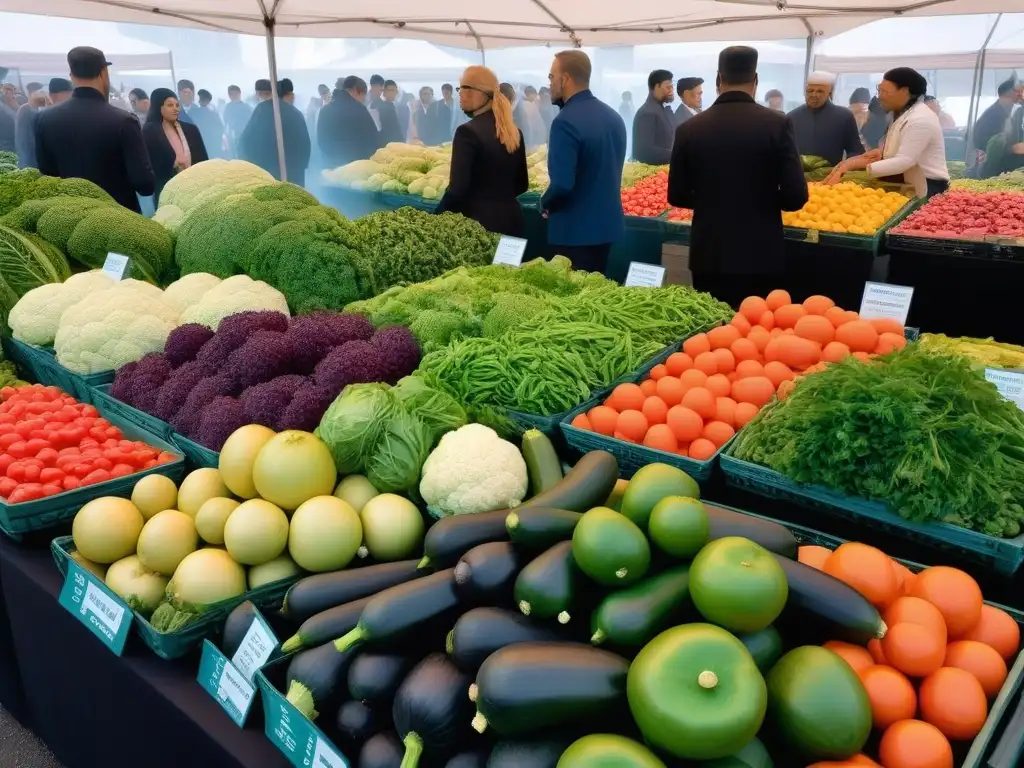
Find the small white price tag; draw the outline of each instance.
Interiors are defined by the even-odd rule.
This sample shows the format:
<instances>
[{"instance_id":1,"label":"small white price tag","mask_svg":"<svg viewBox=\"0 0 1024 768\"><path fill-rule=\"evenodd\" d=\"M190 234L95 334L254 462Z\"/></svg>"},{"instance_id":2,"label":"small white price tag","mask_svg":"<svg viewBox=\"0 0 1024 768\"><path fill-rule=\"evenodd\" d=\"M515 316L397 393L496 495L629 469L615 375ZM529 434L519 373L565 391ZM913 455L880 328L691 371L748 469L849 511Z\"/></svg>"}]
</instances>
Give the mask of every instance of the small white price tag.
<instances>
[{"instance_id":1,"label":"small white price tag","mask_svg":"<svg viewBox=\"0 0 1024 768\"><path fill-rule=\"evenodd\" d=\"M638 262L631 262L624 283L625 287L661 287L663 284L666 270L663 266Z\"/></svg>"},{"instance_id":2,"label":"small white price tag","mask_svg":"<svg viewBox=\"0 0 1024 768\"><path fill-rule=\"evenodd\" d=\"M251 682L254 678L256 671L262 667L270 657L276 645L276 641L264 626L262 621L257 618L251 624L231 662L246 679Z\"/></svg>"},{"instance_id":3,"label":"small white price tag","mask_svg":"<svg viewBox=\"0 0 1024 768\"><path fill-rule=\"evenodd\" d=\"M90 581L86 587L85 597L82 610L89 609L98 620L102 623L114 634L118 633L124 614L124 608L107 599L106 594Z\"/></svg>"},{"instance_id":4,"label":"small white price tag","mask_svg":"<svg viewBox=\"0 0 1024 768\"><path fill-rule=\"evenodd\" d=\"M913 287L894 285L867 281L865 286L859 313L862 319L886 318L895 319L905 326L907 319L914 291Z\"/></svg>"},{"instance_id":5,"label":"small white price tag","mask_svg":"<svg viewBox=\"0 0 1024 768\"><path fill-rule=\"evenodd\" d=\"M119 254L110 252L106 258L102 272L115 281L120 281L128 275L130 268L130 257Z\"/></svg>"},{"instance_id":6,"label":"small white price tag","mask_svg":"<svg viewBox=\"0 0 1024 768\"><path fill-rule=\"evenodd\" d=\"M224 664L218 686L218 695L222 702L230 702L241 714L247 713L255 691L252 685L242 677L232 664Z\"/></svg>"},{"instance_id":7,"label":"small white price tag","mask_svg":"<svg viewBox=\"0 0 1024 768\"><path fill-rule=\"evenodd\" d=\"M986 368L984 372L986 380L993 384L1005 398L1017 404L1020 408L1024 409L1024 372L1012 371L994 368Z\"/></svg>"},{"instance_id":8,"label":"small white price tag","mask_svg":"<svg viewBox=\"0 0 1024 768\"><path fill-rule=\"evenodd\" d=\"M505 264L517 267L521 265L528 241L524 239L508 236L501 236L495 254L493 261L494 264Z\"/></svg>"},{"instance_id":9,"label":"small white price tag","mask_svg":"<svg viewBox=\"0 0 1024 768\"><path fill-rule=\"evenodd\" d=\"M346 764L336 752L321 738L317 737L316 745L314 753L313 764L314 768L347 768Z\"/></svg>"}]
</instances>

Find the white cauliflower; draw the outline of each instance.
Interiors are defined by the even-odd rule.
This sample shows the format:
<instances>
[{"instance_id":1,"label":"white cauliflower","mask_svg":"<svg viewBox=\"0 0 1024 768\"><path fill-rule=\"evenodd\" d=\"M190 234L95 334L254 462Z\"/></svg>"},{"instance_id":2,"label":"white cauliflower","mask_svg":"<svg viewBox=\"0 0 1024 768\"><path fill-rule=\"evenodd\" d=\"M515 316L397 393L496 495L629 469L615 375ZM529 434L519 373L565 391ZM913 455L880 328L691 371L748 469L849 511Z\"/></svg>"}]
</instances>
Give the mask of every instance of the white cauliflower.
<instances>
[{"instance_id":1,"label":"white cauliflower","mask_svg":"<svg viewBox=\"0 0 1024 768\"><path fill-rule=\"evenodd\" d=\"M185 309L180 318L180 324L191 323L199 323L216 330L224 318L242 311L261 310L277 311L289 316L287 301L283 294L265 282L253 280L246 275L236 275L225 280L205 293L199 301Z\"/></svg>"},{"instance_id":2,"label":"white cauliflower","mask_svg":"<svg viewBox=\"0 0 1024 768\"><path fill-rule=\"evenodd\" d=\"M173 234L176 234L185 218L185 212L178 206L171 204L161 205L152 218L152 220L160 224Z\"/></svg>"},{"instance_id":3,"label":"white cauliflower","mask_svg":"<svg viewBox=\"0 0 1024 768\"><path fill-rule=\"evenodd\" d=\"M160 209L170 205L177 206L186 214L195 206L212 196L219 198L235 192L245 191L254 187L275 183L273 176L257 166L242 160L231 160L213 159L193 165L188 169L176 175L169 181L161 192Z\"/></svg>"},{"instance_id":4,"label":"white cauliflower","mask_svg":"<svg viewBox=\"0 0 1024 768\"><path fill-rule=\"evenodd\" d=\"M419 492L433 511L441 516L471 514L517 506L526 495L528 484L527 466L519 450L515 445L500 438L494 430L483 425L474 423L445 434L423 465Z\"/></svg>"},{"instance_id":5,"label":"white cauliflower","mask_svg":"<svg viewBox=\"0 0 1024 768\"><path fill-rule=\"evenodd\" d=\"M194 304L199 302L207 292L221 283L221 279L209 273L199 272L186 275L168 286L164 292L165 300L179 307L181 312Z\"/></svg>"},{"instance_id":6,"label":"white cauliflower","mask_svg":"<svg viewBox=\"0 0 1024 768\"><path fill-rule=\"evenodd\" d=\"M103 290L95 291L62 312L54 343L57 361L66 368L80 374L89 374L117 369L126 364L141 359L145 354L162 351L168 334L177 324L179 309L175 304L165 301L161 290L145 282L127 279Z\"/></svg>"},{"instance_id":7,"label":"white cauliflower","mask_svg":"<svg viewBox=\"0 0 1024 768\"><path fill-rule=\"evenodd\" d=\"M100 270L72 275L65 283L45 284L29 291L17 302L10 312L8 321L13 337L23 342L40 346L49 346L54 343L62 313L91 293L101 291L113 285L114 281Z\"/></svg>"}]
</instances>

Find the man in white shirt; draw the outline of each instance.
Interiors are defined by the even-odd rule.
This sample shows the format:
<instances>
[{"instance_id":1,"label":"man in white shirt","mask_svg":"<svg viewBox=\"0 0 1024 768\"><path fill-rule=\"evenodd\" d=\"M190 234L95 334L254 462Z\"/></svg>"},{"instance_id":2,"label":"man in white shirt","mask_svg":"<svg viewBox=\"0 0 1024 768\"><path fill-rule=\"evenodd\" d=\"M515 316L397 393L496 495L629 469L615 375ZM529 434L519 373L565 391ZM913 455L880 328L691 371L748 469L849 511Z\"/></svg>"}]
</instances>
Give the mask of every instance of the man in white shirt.
<instances>
[{"instance_id":1,"label":"man in white shirt","mask_svg":"<svg viewBox=\"0 0 1024 768\"><path fill-rule=\"evenodd\" d=\"M681 103L675 112L675 118L677 125L685 122L702 111L703 79L698 77L685 77L678 81L676 90L680 98Z\"/></svg>"}]
</instances>

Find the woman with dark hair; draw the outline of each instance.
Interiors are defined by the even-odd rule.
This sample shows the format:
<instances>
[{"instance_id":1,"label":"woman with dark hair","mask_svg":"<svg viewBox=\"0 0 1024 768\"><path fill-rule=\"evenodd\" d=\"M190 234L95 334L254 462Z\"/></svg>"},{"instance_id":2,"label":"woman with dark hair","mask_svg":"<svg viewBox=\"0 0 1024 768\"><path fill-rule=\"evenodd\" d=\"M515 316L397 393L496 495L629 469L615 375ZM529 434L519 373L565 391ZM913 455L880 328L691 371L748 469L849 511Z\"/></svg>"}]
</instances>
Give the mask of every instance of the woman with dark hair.
<instances>
[{"instance_id":1,"label":"woman with dark hair","mask_svg":"<svg viewBox=\"0 0 1024 768\"><path fill-rule=\"evenodd\" d=\"M869 107L871 99L870 93L866 87L858 87L852 93L849 99L849 107L855 118L858 130L863 134L863 129L870 116Z\"/></svg>"},{"instance_id":2,"label":"woman with dark hair","mask_svg":"<svg viewBox=\"0 0 1024 768\"><path fill-rule=\"evenodd\" d=\"M868 106L868 118L861 132L865 145L869 150L878 148L888 128L889 122L888 115L881 105L877 97L871 97Z\"/></svg>"},{"instance_id":3,"label":"woman with dark hair","mask_svg":"<svg viewBox=\"0 0 1024 768\"><path fill-rule=\"evenodd\" d=\"M181 108L176 94L168 88L155 89L150 96L150 106L143 129L143 134L156 179L155 204L159 206L159 196L164 186L173 176L197 163L207 160L208 155L198 126L180 121Z\"/></svg>"},{"instance_id":4,"label":"woman with dark hair","mask_svg":"<svg viewBox=\"0 0 1024 768\"><path fill-rule=\"evenodd\" d=\"M878 100L881 107L894 117L887 132L882 147L842 161L826 179L826 183L838 183L846 172L865 169L871 177L905 182L913 186L918 197L929 197L947 190L949 183L949 173L946 164L943 132L937 116L924 101L927 90L927 82L921 74L909 67L899 67L886 72L878 88Z\"/></svg>"}]
</instances>

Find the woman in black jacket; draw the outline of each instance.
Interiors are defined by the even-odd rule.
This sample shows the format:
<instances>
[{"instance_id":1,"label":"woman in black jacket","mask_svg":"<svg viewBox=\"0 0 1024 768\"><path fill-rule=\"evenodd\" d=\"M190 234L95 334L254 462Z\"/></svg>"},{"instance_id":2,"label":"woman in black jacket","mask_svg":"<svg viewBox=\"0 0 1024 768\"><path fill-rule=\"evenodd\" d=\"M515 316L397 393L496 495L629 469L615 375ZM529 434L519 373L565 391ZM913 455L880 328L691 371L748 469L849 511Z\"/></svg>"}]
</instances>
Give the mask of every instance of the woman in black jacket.
<instances>
[{"instance_id":1,"label":"woman in black jacket","mask_svg":"<svg viewBox=\"0 0 1024 768\"><path fill-rule=\"evenodd\" d=\"M449 186L436 210L439 214L446 211L460 213L477 221L489 231L522 238L525 228L524 217L517 196L528 190L528 176L523 133L514 125L511 102L500 92L497 78L489 68L471 65L463 74L459 90L460 108L473 119L457 128L454 136Z\"/></svg>"},{"instance_id":2,"label":"woman in black jacket","mask_svg":"<svg viewBox=\"0 0 1024 768\"><path fill-rule=\"evenodd\" d=\"M159 206L159 197L164 186L173 176L197 163L209 160L198 126L178 120L181 110L176 94L167 88L155 89L150 98L150 106L143 129L143 134L156 178L155 204Z\"/></svg>"}]
</instances>

